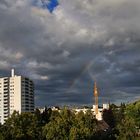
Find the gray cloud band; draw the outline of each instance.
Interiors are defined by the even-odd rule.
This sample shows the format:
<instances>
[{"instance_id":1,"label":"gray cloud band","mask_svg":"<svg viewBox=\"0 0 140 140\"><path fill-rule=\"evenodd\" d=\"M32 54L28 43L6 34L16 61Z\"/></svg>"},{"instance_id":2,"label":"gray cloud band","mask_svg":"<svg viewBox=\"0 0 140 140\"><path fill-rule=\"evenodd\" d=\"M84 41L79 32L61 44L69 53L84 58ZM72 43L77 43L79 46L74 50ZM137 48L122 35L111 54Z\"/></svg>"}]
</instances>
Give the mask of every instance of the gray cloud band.
<instances>
[{"instance_id":1,"label":"gray cloud band","mask_svg":"<svg viewBox=\"0 0 140 140\"><path fill-rule=\"evenodd\" d=\"M129 0L119 0L115 1L109 0L84 0L70 1L60 0L59 5L52 14L46 10L32 5L32 1L26 0L15 0L5 1L0 1L0 76L6 76L11 68L15 67L17 72L28 76L34 80L36 85L36 105L39 106L58 104L87 104L89 105L93 103L92 98L93 81L96 79L100 90L100 102L104 102L111 101L117 103L124 101L126 102L139 97L140 85L140 54L139 56L140 49L139 44L140 46L140 24L139 26L140 18L140 2L136 0L131 1Z\"/></svg>"}]
</instances>

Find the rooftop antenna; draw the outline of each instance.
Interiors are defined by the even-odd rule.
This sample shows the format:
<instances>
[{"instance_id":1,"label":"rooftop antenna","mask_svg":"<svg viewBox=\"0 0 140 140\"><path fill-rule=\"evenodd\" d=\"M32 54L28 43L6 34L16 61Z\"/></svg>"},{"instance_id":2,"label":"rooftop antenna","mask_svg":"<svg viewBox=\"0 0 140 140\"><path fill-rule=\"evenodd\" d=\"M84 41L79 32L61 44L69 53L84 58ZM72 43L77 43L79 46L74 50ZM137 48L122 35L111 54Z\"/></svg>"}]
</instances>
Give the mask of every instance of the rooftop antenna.
<instances>
[{"instance_id":1,"label":"rooftop antenna","mask_svg":"<svg viewBox=\"0 0 140 140\"><path fill-rule=\"evenodd\" d=\"M14 69L11 69L11 77L14 77L15 76L14 71Z\"/></svg>"}]
</instances>

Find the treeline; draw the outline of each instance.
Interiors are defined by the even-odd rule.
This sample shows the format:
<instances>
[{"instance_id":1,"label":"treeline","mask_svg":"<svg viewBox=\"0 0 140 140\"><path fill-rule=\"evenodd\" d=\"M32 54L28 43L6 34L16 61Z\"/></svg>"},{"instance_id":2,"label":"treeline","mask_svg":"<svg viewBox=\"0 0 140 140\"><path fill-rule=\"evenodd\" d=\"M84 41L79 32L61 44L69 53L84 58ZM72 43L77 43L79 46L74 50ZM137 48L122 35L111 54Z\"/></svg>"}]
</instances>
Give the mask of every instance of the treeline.
<instances>
[{"instance_id":1,"label":"treeline","mask_svg":"<svg viewBox=\"0 0 140 140\"><path fill-rule=\"evenodd\" d=\"M78 112L80 113L76 114L68 109L69 108L63 108L60 112L58 111L52 111L49 107L48 109L46 108L42 114L37 108L35 112L36 113L25 113L19 114L18 112L14 112L10 118L2 125L0 127L0 140L138 140L140 139L139 135L140 125L140 102L135 102L137 103L130 104L126 106L125 104L121 104L121 106L117 106L112 104L110 107L110 110L104 110L103 117L105 122L101 122L99 123L94 117L91 111L90 110L85 114L82 112ZM105 128L101 126L106 122L109 126Z\"/></svg>"}]
</instances>

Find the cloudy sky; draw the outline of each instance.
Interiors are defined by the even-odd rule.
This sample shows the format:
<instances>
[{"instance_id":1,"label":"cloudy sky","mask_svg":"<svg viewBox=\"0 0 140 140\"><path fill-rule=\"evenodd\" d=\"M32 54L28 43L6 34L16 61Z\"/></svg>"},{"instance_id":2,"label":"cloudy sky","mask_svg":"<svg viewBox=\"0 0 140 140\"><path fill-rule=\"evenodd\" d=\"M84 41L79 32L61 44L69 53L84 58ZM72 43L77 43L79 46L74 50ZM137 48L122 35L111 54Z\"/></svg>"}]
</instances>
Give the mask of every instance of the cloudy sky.
<instances>
[{"instance_id":1,"label":"cloudy sky","mask_svg":"<svg viewBox=\"0 0 140 140\"><path fill-rule=\"evenodd\" d=\"M35 82L35 98L36 106L55 105L89 105L93 104L93 84L96 80L99 90L99 102L101 103L109 101L113 103L128 102L139 99L140 97L140 0L59 0L59 6L51 13L46 9L41 9L41 0L0 0L0 75L1 77L10 75L10 69L15 68L17 74L30 77Z\"/></svg>"}]
</instances>

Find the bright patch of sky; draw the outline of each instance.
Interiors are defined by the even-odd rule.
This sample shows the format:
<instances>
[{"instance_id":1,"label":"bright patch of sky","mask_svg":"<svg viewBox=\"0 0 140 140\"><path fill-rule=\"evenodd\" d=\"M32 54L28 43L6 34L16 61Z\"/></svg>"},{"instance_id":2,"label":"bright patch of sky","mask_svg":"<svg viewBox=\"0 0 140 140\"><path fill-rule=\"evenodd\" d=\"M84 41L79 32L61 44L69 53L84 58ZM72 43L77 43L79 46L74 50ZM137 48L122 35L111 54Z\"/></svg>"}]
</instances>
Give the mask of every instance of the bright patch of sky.
<instances>
[{"instance_id":1,"label":"bright patch of sky","mask_svg":"<svg viewBox=\"0 0 140 140\"><path fill-rule=\"evenodd\" d=\"M37 6L44 9L48 9L51 14L59 4L58 0L33 0L32 3L34 6Z\"/></svg>"}]
</instances>

